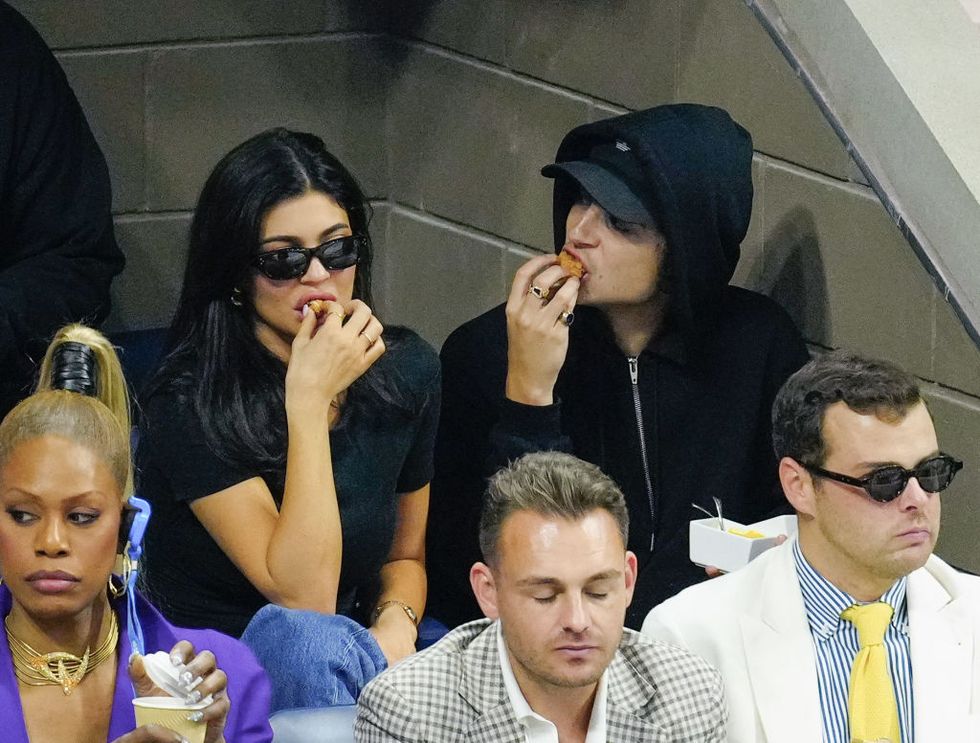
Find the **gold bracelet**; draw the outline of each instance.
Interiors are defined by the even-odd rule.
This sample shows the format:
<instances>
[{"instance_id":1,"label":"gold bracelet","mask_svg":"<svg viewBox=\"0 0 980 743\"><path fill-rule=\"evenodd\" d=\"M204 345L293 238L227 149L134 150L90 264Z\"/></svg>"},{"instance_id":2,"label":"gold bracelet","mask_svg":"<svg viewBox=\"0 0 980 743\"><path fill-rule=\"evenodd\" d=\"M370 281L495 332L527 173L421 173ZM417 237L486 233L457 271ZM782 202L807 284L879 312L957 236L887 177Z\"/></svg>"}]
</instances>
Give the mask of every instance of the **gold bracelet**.
<instances>
[{"instance_id":1,"label":"gold bracelet","mask_svg":"<svg viewBox=\"0 0 980 743\"><path fill-rule=\"evenodd\" d=\"M375 624L383 611L390 606L396 605L401 608L416 627L419 623L418 616L412 607L401 601L392 599L382 602L373 610L371 624Z\"/></svg>"}]
</instances>

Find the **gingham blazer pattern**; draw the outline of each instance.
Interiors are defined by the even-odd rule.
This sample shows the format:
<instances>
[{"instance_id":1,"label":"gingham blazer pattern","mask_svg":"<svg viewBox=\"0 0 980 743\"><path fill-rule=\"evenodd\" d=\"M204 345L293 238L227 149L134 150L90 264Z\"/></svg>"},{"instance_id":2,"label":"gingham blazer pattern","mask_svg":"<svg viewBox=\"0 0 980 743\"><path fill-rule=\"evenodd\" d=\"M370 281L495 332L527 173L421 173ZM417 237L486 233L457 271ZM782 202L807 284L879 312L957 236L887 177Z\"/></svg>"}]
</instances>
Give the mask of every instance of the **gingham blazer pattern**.
<instances>
[{"instance_id":1,"label":"gingham blazer pattern","mask_svg":"<svg viewBox=\"0 0 980 743\"><path fill-rule=\"evenodd\" d=\"M524 743L524 733L507 698L499 662L493 623L485 619L459 626L434 646L405 660L370 681L360 697L354 735L358 743L394 741L412 743ZM725 740L726 708L722 682L717 672L696 656L667 644L648 640L628 628L608 669L607 736L609 743L643 742L658 743L721 743Z\"/></svg>"}]
</instances>

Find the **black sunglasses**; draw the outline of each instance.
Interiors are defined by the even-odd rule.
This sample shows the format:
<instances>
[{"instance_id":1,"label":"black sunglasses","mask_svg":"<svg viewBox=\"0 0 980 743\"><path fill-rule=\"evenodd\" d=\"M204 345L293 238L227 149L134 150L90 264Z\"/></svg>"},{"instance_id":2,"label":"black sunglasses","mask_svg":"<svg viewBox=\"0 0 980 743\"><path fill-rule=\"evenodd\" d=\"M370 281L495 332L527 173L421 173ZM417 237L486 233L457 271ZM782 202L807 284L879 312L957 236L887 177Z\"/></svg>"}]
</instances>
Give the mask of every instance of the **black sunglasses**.
<instances>
[{"instance_id":1,"label":"black sunglasses","mask_svg":"<svg viewBox=\"0 0 980 743\"><path fill-rule=\"evenodd\" d=\"M915 477L922 489L930 493L937 493L947 489L955 475L964 466L962 462L947 454L942 454L925 460L911 471L895 465L881 467L860 478L851 477L803 463L804 468L815 475L845 484L862 488L866 491L871 499L880 502L889 502L900 496L906 488L910 478Z\"/></svg>"},{"instance_id":2,"label":"black sunglasses","mask_svg":"<svg viewBox=\"0 0 980 743\"><path fill-rule=\"evenodd\" d=\"M294 246L258 253L252 260L252 265L265 276L274 280L282 280L298 278L306 273L315 256L328 271L339 271L358 264L362 250L366 247L367 239L362 236L346 236L329 240L313 248L306 248Z\"/></svg>"}]
</instances>

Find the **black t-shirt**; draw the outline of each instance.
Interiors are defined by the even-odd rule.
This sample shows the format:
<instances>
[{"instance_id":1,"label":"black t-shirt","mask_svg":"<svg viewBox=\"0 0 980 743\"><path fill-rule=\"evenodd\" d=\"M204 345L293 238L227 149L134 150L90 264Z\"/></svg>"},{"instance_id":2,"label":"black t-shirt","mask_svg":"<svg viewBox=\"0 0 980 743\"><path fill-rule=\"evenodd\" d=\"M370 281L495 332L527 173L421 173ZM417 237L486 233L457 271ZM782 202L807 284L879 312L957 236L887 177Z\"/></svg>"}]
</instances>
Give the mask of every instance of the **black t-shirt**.
<instances>
[{"instance_id":1,"label":"black t-shirt","mask_svg":"<svg viewBox=\"0 0 980 743\"><path fill-rule=\"evenodd\" d=\"M257 476L263 476L278 507L281 503L284 474L264 475L255 468L227 463L211 451L190 397L172 389L164 389L145 402L138 452L138 491L152 505L153 513L146 536L143 577L147 594L168 619L179 626L213 628L239 637L256 611L268 602L228 558L191 511L189 503ZM355 419L345 415L329 434L344 546L336 612L365 623L380 590L379 572L389 553L396 525L397 494L417 490L432 479L433 444L439 411L439 363L434 351L414 333L402 330L400 342L376 363L392 365L405 388L406 398L417 402L411 418L397 412Z\"/></svg>"}]
</instances>

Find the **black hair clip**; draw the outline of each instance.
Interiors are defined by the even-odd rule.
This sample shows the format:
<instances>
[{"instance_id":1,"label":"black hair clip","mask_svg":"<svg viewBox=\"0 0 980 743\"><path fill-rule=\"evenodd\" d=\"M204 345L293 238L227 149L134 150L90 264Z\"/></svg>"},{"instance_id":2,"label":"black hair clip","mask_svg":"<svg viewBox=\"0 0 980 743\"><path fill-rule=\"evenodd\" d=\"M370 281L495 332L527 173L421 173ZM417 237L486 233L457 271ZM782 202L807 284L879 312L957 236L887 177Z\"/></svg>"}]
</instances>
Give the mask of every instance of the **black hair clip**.
<instances>
[{"instance_id":1,"label":"black hair clip","mask_svg":"<svg viewBox=\"0 0 980 743\"><path fill-rule=\"evenodd\" d=\"M59 345L55 350L52 357L51 372L51 388L60 389L79 393L88 396L96 396L98 388L98 368L93 350L87 345L74 341L68 341Z\"/></svg>"}]
</instances>

